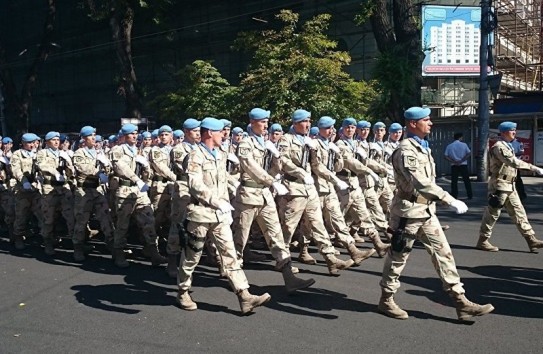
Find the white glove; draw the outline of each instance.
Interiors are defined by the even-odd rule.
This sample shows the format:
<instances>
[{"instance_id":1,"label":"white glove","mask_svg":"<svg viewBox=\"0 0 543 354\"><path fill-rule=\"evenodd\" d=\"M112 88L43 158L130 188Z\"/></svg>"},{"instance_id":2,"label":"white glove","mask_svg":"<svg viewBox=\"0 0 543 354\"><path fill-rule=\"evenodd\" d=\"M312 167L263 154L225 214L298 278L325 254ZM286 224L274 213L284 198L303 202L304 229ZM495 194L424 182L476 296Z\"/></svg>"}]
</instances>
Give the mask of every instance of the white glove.
<instances>
[{"instance_id":1,"label":"white glove","mask_svg":"<svg viewBox=\"0 0 543 354\"><path fill-rule=\"evenodd\" d=\"M393 169L387 169L387 173L388 177L393 178L394 178L394 173Z\"/></svg>"},{"instance_id":2,"label":"white glove","mask_svg":"<svg viewBox=\"0 0 543 354\"><path fill-rule=\"evenodd\" d=\"M1 156L3 157L0 157L0 162L6 165L7 166L11 165L10 164L10 160L5 156Z\"/></svg>"},{"instance_id":3,"label":"white glove","mask_svg":"<svg viewBox=\"0 0 543 354\"><path fill-rule=\"evenodd\" d=\"M272 186L278 195L280 196L288 194L289 190L282 184L279 182L274 182L273 181Z\"/></svg>"},{"instance_id":4,"label":"white glove","mask_svg":"<svg viewBox=\"0 0 543 354\"><path fill-rule=\"evenodd\" d=\"M61 182L65 182L65 178L62 174L58 173L55 176L56 181Z\"/></svg>"},{"instance_id":5,"label":"white glove","mask_svg":"<svg viewBox=\"0 0 543 354\"><path fill-rule=\"evenodd\" d=\"M278 175L275 175L274 179L279 181L281 179L282 175L280 174L276 174Z\"/></svg>"},{"instance_id":6,"label":"white glove","mask_svg":"<svg viewBox=\"0 0 543 354\"><path fill-rule=\"evenodd\" d=\"M148 167L149 165L149 163L147 159L141 155L137 155L135 159L137 163L139 163L145 167Z\"/></svg>"},{"instance_id":7,"label":"white glove","mask_svg":"<svg viewBox=\"0 0 543 354\"><path fill-rule=\"evenodd\" d=\"M229 213L235 209L233 207L229 202L222 200L219 202L218 209L223 213Z\"/></svg>"},{"instance_id":8,"label":"white glove","mask_svg":"<svg viewBox=\"0 0 543 354\"><path fill-rule=\"evenodd\" d=\"M462 214L467 212L468 208L466 204L462 201L456 199L451 202L450 207L452 209L458 214Z\"/></svg>"},{"instance_id":9,"label":"white glove","mask_svg":"<svg viewBox=\"0 0 543 354\"><path fill-rule=\"evenodd\" d=\"M237 165L241 162L239 160L238 158L235 154L231 153L228 153L227 157L227 161L228 160Z\"/></svg>"},{"instance_id":10,"label":"white glove","mask_svg":"<svg viewBox=\"0 0 543 354\"><path fill-rule=\"evenodd\" d=\"M241 182L237 180L233 182L233 187L237 190L241 183L239 183Z\"/></svg>"},{"instance_id":11,"label":"white glove","mask_svg":"<svg viewBox=\"0 0 543 354\"><path fill-rule=\"evenodd\" d=\"M141 180L140 179L137 183L137 185L141 192L145 193L146 192L149 190L149 186L144 182Z\"/></svg>"},{"instance_id":12,"label":"white glove","mask_svg":"<svg viewBox=\"0 0 543 354\"><path fill-rule=\"evenodd\" d=\"M311 175L307 175L303 178L304 184L309 185L310 185L314 184L314 180L312 176Z\"/></svg>"},{"instance_id":13,"label":"white glove","mask_svg":"<svg viewBox=\"0 0 543 354\"><path fill-rule=\"evenodd\" d=\"M537 173L536 174L541 176L542 174L543 176L543 169L538 167L535 167L533 170L533 172Z\"/></svg>"},{"instance_id":14,"label":"white glove","mask_svg":"<svg viewBox=\"0 0 543 354\"><path fill-rule=\"evenodd\" d=\"M369 174L370 176L375 182L375 183L379 183L380 182L380 178L375 172L371 171L370 172Z\"/></svg>"},{"instance_id":15,"label":"white glove","mask_svg":"<svg viewBox=\"0 0 543 354\"><path fill-rule=\"evenodd\" d=\"M24 190L28 190L27 191L32 189L32 184L31 186L30 182L24 182L23 185L22 184Z\"/></svg>"},{"instance_id":16,"label":"white glove","mask_svg":"<svg viewBox=\"0 0 543 354\"><path fill-rule=\"evenodd\" d=\"M105 155L101 154L97 154L97 155L96 159L100 162L101 162L104 167L107 167L111 165L109 160Z\"/></svg>"},{"instance_id":17,"label":"white glove","mask_svg":"<svg viewBox=\"0 0 543 354\"><path fill-rule=\"evenodd\" d=\"M361 158L365 159L367 158L367 154L365 150L363 148L359 147L356 150L356 154L360 155L361 157Z\"/></svg>"},{"instance_id":18,"label":"white glove","mask_svg":"<svg viewBox=\"0 0 543 354\"><path fill-rule=\"evenodd\" d=\"M349 184L344 181L338 179L336 182L336 184L337 188L341 190L345 190L349 189Z\"/></svg>"},{"instance_id":19,"label":"white glove","mask_svg":"<svg viewBox=\"0 0 543 354\"><path fill-rule=\"evenodd\" d=\"M104 173L99 173L98 178L99 176L99 180L101 184L105 184L109 182L108 176Z\"/></svg>"},{"instance_id":20,"label":"white glove","mask_svg":"<svg viewBox=\"0 0 543 354\"><path fill-rule=\"evenodd\" d=\"M315 143L314 139L311 138L307 136L305 136L304 139L304 144L310 148L313 149L315 149Z\"/></svg>"},{"instance_id":21,"label":"white glove","mask_svg":"<svg viewBox=\"0 0 543 354\"><path fill-rule=\"evenodd\" d=\"M71 161L71 159L67 152L63 150L62 149L59 153L59 157L65 160L66 161Z\"/></svg>"},{"instance_id":22,"label":"white glove","mask_svg":"<svg viewBox=\"0 0 543 354\"><path fill-rule=\"evenodd\" d=\"M340 150L338 146L334 143L333 142L329 142L328 146L330 150L335 152L336 154L340 154Z\"/></svg>"},{"instance_id":23,"label":"white glove","mask_svg":"<svg viewBox=\"0 0 543 354\"><path fill-rule=\"evenodd\" d=\"M266 140L265 143L265 148L272 153L273 156L277 158L281 155L280 154L276 147L274 143L273 144L270 140Z\"/></svg>"}]
</instances>

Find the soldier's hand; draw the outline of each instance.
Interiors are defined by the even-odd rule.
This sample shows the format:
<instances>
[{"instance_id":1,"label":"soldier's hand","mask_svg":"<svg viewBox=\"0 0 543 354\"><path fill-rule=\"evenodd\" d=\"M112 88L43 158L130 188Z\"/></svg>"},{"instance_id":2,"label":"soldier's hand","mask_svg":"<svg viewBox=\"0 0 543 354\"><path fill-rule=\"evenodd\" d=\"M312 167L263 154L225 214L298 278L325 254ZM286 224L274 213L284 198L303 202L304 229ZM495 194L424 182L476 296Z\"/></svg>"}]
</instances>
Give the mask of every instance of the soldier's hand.
<instances>
[{"instance_id":1,"label":"soldier's hand","mask_svg":"<svg viewBox=\"0 0 543 354\"><path fill-rule=\"evenodd\" d=\"M277 148L274 143L273 144L270 140L266 140L265 143L265 147L274 157L278 158L280 155L280 154Z\"/></svg>"},{"instance_id":2,"label":"soldier's hand","mask_svg":"<svg viewBox=\"0 0 543 354\"><path fill-rule=\"evenodd\" d=\"M532 171L536 173L536 174L541 176L542 174L543 176L543 169L538 167L535 167L535 165Z\"/></svg>"},{"instance_id":3,"label":"soldier's hand","mask_svg":"<svg viewBox=\"0 0 543 354\"><path fill-rule=\"evenodd\" d=\"M68 155L66 151L62 150L59 153L59 157L60 157L66 161L68 162L72 160L71 159L69 155Z\"/></svg>"},{"instance_id":4,"label":"soldier's hand","mask_svg":"<svg viewBox=\"0 0 543 354\"><path fill-rule=\"evenodd\" d=\"M310 185L314 184L314 180L312 176L311 175L307 175L303 178L304 184L309 185Z\"/></svg>"},{"instance_id":5,"label":"soldier's hand","mask_svg":"<svg viewBox=\"0 0 543 354\"><path fill-rule=\"evenodd\" d=\"M139 163L145 167L148 167L149 165L149 163L147 159L141 155L137 155L135 159L137 163Z\"/></svg>"},{"instance_id":6,"label":"soldier's hand","mask_svg":"<svg viewBox=\"0 0 543 354\"><path fill-rule=\"evenodd\" d=\"M272 183L272 186L278 195L280 196L288 194L289 191L286 186L285 186L279 182L278 183L277 181Z\"/></svg>"},{"instance_id":7,"label":"soldier's hand","mask_svg":"<svg viewBox=\"0 0 543 354\"><path fill-rule=\"evenodd\" d=\"M99 180L101 184L105 184L109 182L108 176L104 173L102 172L98 175L99 179Z\"/></svg>"},{"instance_id":8,"label":"soldier's hand","mask_svg":"<svg viewBox=\"0 0 543 354\"><path fill-rule=\"evenodd\" d=\"M234 210L233 206L228 202L224 200L222 200L219 202L218 209L223 213L229 213Z\"/></svg>"},{"instance_id":9,"label":"soldier's hand","mask_svg":"<svg viewBox=\"0 0 543 354\"><path fill-rule=\"evenodd\" d=\"M10 164L10 160L5 156L1 156L0 158L0 162L6 165L7 166L11 165Z\"/></svg>"},{"instance_id":10,"label":"soldier's hand","mask_svg":"<svg viewBox=\"0 0 543 354\"><path fill-rule=\"evenodd\" d=\"M341 153L340 152L340 150L338 146L334 143L333 142L329 142L328 146L330 150L334 151L337 154Z\"/></svg>"},{"instance_id":11,"label":"soldier's hand","mask_svg":"<svg viewBox=\"0 0 543 354\"><path fill-rule=\"evenodd\" d=\"M371 171L370 170L369 176L370 174L370 177L374 180L376 184L379 184L380 182L380 178L375 172Z\"/></svg>"},{"instance_id":12,"label":"soldier's hand","mask_svg":"<svg viewBox=\"0 0 543 354\"><path fill-rule=\"evenodd\" d=\"M356 154L358 154L362 159L366 159L367 158L367 154L365 150L363 148L359 147L356 150Z\"/></svg>"},{"instance_id":13,"label":"soldier's hand","mask_svg":"<svg viewBox=\"0 0 543 354\"><path fill-rule=\"evenodd\" d=\"M228 160L237 165L237 164L241 163L240 162L236 155L232 153L228 153L227 158Z\"/></svg>"},{"instance_id":14,"label":"soldier's hand","mask_svg":"<svg viewBox=\"0 0 543 354\"><path fill-rule=\"evenodd\" d=\"M65 182L65 178L64 175L63 175L59 173L58 172L55 176L56 181L61 182Z\"/></svg>"},{"instance_id":15,"label":"soldier's hand","mask_svg":"<svg viewBox=\"0 0 543 354\"><path fill-rule=\"evenodd\" d=\"M304 144L310 148L310 149L314 149L316 148L314 139L310 138L309 136L305 136L304 139Z\"/></svg>"},{"instance_id":16,"label":"soldier's hand","mask_svg":"<svg viewBox=\"0 0 543 354\"><path fill-rule=\"evenodd\" d=\"M336 182L336 184L337 188L341 190L345 190L349 189L349 184L344 181L338 179Z\"/></svg>"},{"instance_id":17,"label":"soldier's hand","mask_svg":"<svg viewBox=\"0 0 543 354\"><path fill-rule=\"evenodd\" d=\"M458 214L462 214L467 212L468 208L466 204L462 201L456 199L451 202L450 207L452 209Z\"/></svg>"},{"instance_id":18,"label":"soldier's hand","mask_svg":"<svg viewBox=\"0 0 543 354\"><path fill-rule=\"evenodd\" d=\"M109 160L105 155L101 154L97 154L97 157L96 157L99 162L101 162L104 167L107 167L111 165Z\"/></svg>"},{"instance_id":19,"label":"soldier's hand","mask_svg":"<svg viewBox=\"0 0 543 354\"><path fill-rule=\"evenodd\" d=\"M24 190L28 190L27 191L32 189L32 184L31 186L30 182L24 182L23 185L22 184Z\"/></svg>"},{"instance_id":20,"label":"soldier's hand","mask_svg":"<svg viewBox=\"0 0 543 354\"><path fill-rule=\"evenodd\" d=\"M144 193L148 191L149 190L149 186L144 182L141 180L140 179L137 183L137 185L140 191Z\"/></svg>"}]
</instances>

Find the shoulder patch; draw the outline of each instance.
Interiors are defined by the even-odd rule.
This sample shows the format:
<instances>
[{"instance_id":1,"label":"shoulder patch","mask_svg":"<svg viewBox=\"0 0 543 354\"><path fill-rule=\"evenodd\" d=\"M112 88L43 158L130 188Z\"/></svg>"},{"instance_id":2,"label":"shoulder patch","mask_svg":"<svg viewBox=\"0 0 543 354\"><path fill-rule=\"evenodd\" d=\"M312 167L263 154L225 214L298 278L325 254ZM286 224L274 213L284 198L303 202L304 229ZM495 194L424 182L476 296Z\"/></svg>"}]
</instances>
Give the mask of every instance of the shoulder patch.
<instances>
[{"instance_id":1,"label":"shoulder patch","mask_svg":"<svg viewBox=\"0 0 543 354\"><path fill-rule=\"evenodd\" d=\"M153 159L160 159L161 153L159 150L154 150L152 156Z\"/></svg>"},{"instance_id":2,"label":"shoulder patch","mask_svg":"<svg viewBox=\"0 0 543 354\"><path fill-rule=\"evenodd\" d=\"M84 159L85 161L84 157L78 156L74 156L73 159L74 163L84 163Z\"/></svg>"},{"instance_id":3,"label":"shoulder patch","mask_svg":"<svg viewBox=\"0 0 543 354\"><path fill-rule=\"evenodd\" d=\"M245 157L249 155L251 151L248 147L239 147L238 150L238 155L241 157Z\"/></svg>"},{"instance_id":4,"label":"shoulder patch","mask_svg":"<svg viewBox=\"0 0 543 354\"><path fill-rule=\"evenodd\" d=\"M181 151L175 150L173 152L173 158L177 160L182 158L183 154Z\"/></svg>"},{"instance_id":5,"label":"shoulder patch","mask_svg":"<svg viewBox=\"0 0 543 354\"><path fill-rule=\"evenodd\" d=\"M122 159L123 155L124 155L122 151L116 150L117 151L113 151L112 154L114 160L118 160Z\"/></svg>"},{"instance_id":6,"label":"shoulder patch","mask_svg":"<svg viewBox=\"0 0 543 354\"><path fill-rule=\"evenodd\" d=\"M418 167L418 159L414 156L413 156L408 155L404 156L404 166L409 169L417 169Z\"/></svg>"}]
</instances>

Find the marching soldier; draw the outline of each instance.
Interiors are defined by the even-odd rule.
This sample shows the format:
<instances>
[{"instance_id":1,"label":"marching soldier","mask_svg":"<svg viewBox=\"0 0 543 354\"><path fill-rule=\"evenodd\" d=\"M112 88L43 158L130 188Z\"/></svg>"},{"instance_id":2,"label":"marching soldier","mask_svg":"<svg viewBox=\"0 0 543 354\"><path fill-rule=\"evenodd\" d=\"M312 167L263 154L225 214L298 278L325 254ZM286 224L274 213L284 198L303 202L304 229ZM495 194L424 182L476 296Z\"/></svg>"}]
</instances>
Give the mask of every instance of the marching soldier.
<instances>
[{"instance_id":1,"label":"marching soldier","mask_svg":"<svg viewBox=\"0 0 543 354\"><path fill-rule=\"evenodd\" d=\"M269 140L273 143L277 145L283 134L283 130L281 125L277 123L275 123L271 125L269 129Z\"/></svg>"},{"instance_id":2,"label":"marching soldier","mask_svg":"<svg viewBox=\"0 0 543 354\"><path fill-rule=\"evenodd\" d=\"M331 135L335 120L327 116L319 118L318 125L318 133L316 139L317 144L315 149L311 151L311 166L320 200L325 224L337 234L336 238L343 247L347 249L355 265L359 265L363 261L375 253L374 249L362 251L356 248L354 239L349 233L349 229L345 222L337 195L334 188L344 191L349 189L349 184L341 180L336 176L335 172L343 170L343 159L339 148L329 139Z\"/></svg>"},{"instance_id":3,"label":"marching soldier","mask_svg":"<svg viewBox=\"0 0 543 354\"><path fill-rule=\"evenodd\" d=\"M384 139L386 132L386 128L385 124L381 122L378 122L373 125L373 141L369 145L370 147L369 158L375 161L379 164L386 167L387 155L385 148ZM376 192L382 209L385 215L388 215L392 198L392 192L388 183L388 176L393 174L390 168L386 174L380 175L382 183L378 184Z\"/></svg>"},{"instance_id":4,"label":"marching soldier","mask_svg":"<svg viewBox=\"0 0 543 354\"><path fill-rule=\"evenodd\" d=\"M489 242L493 228L501 213L502 208L505 207L519 231L526 241L531 252L537 253L538 249L543 248L543 242L535 237L535 233L529 222L525 211L515 186L515 179L517 175L517 169L531 170L539 175L543 175L543 169L516 158L511 142L515 139L516 133L516 123L512 122L502 122L499 126L500 138L488 153L489 157L489 165L490 179L488 185L489 199L481 223L477 248L485 251L496 252L500 249Z\"/></svg>"},{"instance_id":5,"label":"marching soldier","mask_svg":"<svg viewBox=\"0 0 543 354\"><path fill-rule=\"evenodd\" d=\"M489 313L495 309L491 304L481 305L473 303L466 298L464 288L457 270L451 249L436 214L436 201L440 201L448 205L459 214L465 213L468 208L463 202L455 199L435 183L435 166L428 144L424 137L430 133L432 123L429 116L430 112L429 108L412 107L405 111L404 116L407 124L408 138L402 141L392 157L392 162L397 183L397 191L392 201L390 225L394 231L391 249L386 255L380 284L382 292L378 307L379 312L396 319L408 319L408 314L395 303L393 298L400 285L399 279L416 239L422 242L432 258L432 263L442 282L444 289L454 301L459 320L466 320L474 316L479 316Z\"/></svg>"},{"instance_id":6,"label":"marching soldier","mask_svg":"<svg viewBox=\"0 0 543 354\"><path fill-rule=\"evenodd\" d=\"M238 297L242 314L246 314L270 300L271 296L266 293L260 296L253 295L248 291L249 285L236 254L235 248L230 227L233 207L229 202L227 187L226 168L226 158L221 148L223 123L214 118L205 118L201 124L201 143L191 152L187 168L189 188L191 199L187 212L187 227L188 241L181 258L178 280L179 292L176 300L183 310L197 310L197 305L189 294L192 282L192 275L200 259L204 245L206 237L211 238L217 249L226 275L234 292Z\"/></svg>"},{"instance_id":7,"label":"marching soldier","mask_svg":"<svg viewBox=\"0 0 543 354\"><path fill-rule=\"evenodd\" d=\"M11 148L13 144L13 140L9 137L2 137L2 152L0 155L0 203L3 213L4 221L7 227L10 240L12 242L14 241L13 236L13 226L15 218L15 202L13 196L13 181L10 163L10 160L12 155Z\"/></svg>"},{"instance_id":8,"label":"marching soldier","mask_svg":"<svg viewBox=\"0 0 543 354\"><path fill-rule=\"evenodd\" d=\"M116 217L116 227L114 233L114 247L113 256L115 265L121 268L129 267L129 264L125 258L124 249L127 243L127 233L131 217L134 216L135 220L142 231L145 241L145 253L149 255L154 266L166 263L166 259L159 254L157 247L157 237L153 212L147 192L150 188L144 180L149 173L150 167L148 161L142 156L137 154L136 144L138 127L132 124L125 124L121 129L124 139L124 143L111 149L110 154L113 172L119 181L119 186L116 191L115 197Z\"/></svg>"},{"instance_id":9,"label":"marching soldier","mask_svg":"<svg viewBox=\"0 0 543 354\"><path fill-rule=\"evenodd\" d=\"M264 140L264 136L267 132L267 128L270 112L260 108L254 108L248 113L251 122L252 132L250 136L240 142L238 149L238 156L240 161L241 183L234 204L234 242L241 261L249 236L253 220L257 223L262 231L272 255L276 261L276 269L281 270L287 291L291 292L309 287L316 282L312 279L304 280L295 277L292 271L290 250L285 246L275 202L270 187L272 187L279 196L288 193L288 189L273 177L280 171L280 153L272 142Z\"/></svg>"},{"instance_id":10,"label":"marching soldier","mask_svg":"<svg viewBox=\"0 0 543 354\"><path fill-rule=\"evenodd\" d=\"M36 162L37 168L43 180L42 185L42 192L41 207L43 220L41 233L44 241L45 253L50 256L54 254L54 244L58 241L59 237L54 235L54 228L57 211L59 208L67 226L70 237L73 235L74 227L73 200L73 195L69 185L66 180L74 176L74 170L71 159L65 151L59 150L60 140L60 133L56 132L50 132L45 135L46 148L37 152L36 157Z\"/></svg>"},{"instance_id":11,"label":"marching soldier","mask_svg":"<svg viewBox=\"0 0 543 354\"><path fill-rule=\"evenodd\" d=\"M113 244L114 240L113 229L113 224L106 194L108 184L109 180L108 175L111 169L111 163L105 154L96 151L95 146L95 128L88 126L84 126L80 131L80 135L83 140L83 144L75 152L73 158L73 162L76 178L76 186L74 190L74 211L75 221L73 237L74 259L77 263L85 260L85 235L87 228L87 224L93 212L96 216L96 219L99 221L101 230L105 237L105 242L108 249L113 252Z\"/></svg>"},{"instance_id":12,"label":"marching soldier","mask_svg":"<svg viewBox=\"0 0 543 354\"><path fill-rule=\"evenodd\" d=\"M307 136L311 125L311 113L300 108L292 114L293 133L284 135L279 142L279 151L281 155L282 169L284 182L289 190L288 194L279 197L279 215L282 227L285 244L289 244L303 215L310 226L312 237L318 246L319 250L326 262L330 275L337 275L339 270L346 269L354 264L353 260L343 261L335 257L335 250L331 243L324 224L319 197L311 174L310 157L310 151L316 148L316 142ZM302 251L307 253L307 245L302 245Z\"/></svg>"}]
</instances>

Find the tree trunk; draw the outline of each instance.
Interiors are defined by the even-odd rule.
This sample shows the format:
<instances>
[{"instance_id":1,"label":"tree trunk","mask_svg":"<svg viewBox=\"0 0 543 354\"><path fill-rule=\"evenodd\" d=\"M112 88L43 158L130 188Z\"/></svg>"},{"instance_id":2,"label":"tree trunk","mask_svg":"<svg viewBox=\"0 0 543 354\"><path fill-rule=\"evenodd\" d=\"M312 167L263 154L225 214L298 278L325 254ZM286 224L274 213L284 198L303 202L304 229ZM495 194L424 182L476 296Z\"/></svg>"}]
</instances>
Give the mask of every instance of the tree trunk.
<instances>
[{"instance_id":1,"label":"tree trunk","mask_svg":"<svg viewBox=\"0 0 543 354\"><path fill-rule=\"evenodd\" d=\"M390 21L390 16L387 7L388 0L374 0L375 4L375 8L370 17L370 21L377 46L380 52L384 52L388 51L392 49L396 43L396 41L392 25Z\"/></svg>"},{"instance_id":2,"label":"tree trunk","mask_svg":"<svg viewBox=\"0 0 543 354\"><path fill-rule=\"evenodd\" d=\"M115 46L117 56L120 66L121 75L117 92L125 98L125 102L126 108L125 113L126 117L130 117L141 118L142 101L138 87L136 74L132 60L131 43L131 34L134 18L134 9L127 3L124 7L119 4L123 1L117 1L110 20L110 25Z\"/></svg>"}]
</instances>

